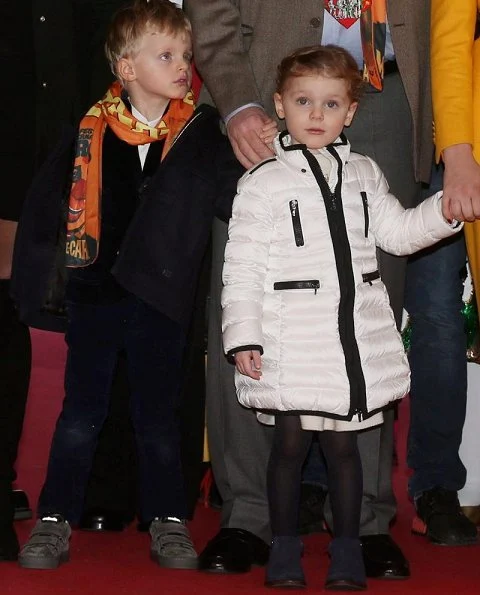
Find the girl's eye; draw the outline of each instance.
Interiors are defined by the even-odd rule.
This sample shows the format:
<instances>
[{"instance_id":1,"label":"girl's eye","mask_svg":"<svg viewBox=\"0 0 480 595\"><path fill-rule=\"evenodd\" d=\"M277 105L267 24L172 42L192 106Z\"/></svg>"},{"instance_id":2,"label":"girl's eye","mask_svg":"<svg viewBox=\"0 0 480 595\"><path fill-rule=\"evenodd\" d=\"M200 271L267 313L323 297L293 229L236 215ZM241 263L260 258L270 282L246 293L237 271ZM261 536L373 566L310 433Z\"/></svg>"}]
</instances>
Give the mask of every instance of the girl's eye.
<instances>
[{"instance_id":1,"label":"girl's eye","mask_svg":"<svg viewBox=\"0 0 480 595\"><path fill-rule=\"evenodd\" d=\"M331 100L327 102L327 107L330 108L334 108L338 106L337 102L333 100Z\"/></svg>"},{"instance_id":2,"label":"girl's eye","mask_svg":"<svg viewBox=\"0 0 480 595\"><path fill-rule=\"evenodd\" d=\"M172 54L170 52L166 52L166 53L160 55L160 59L162 60L166 60L167 61L171 59L172 58Z\"/></svg>"},{"instance_id":3,"label":"girl's eye","mask_svg":"<svg viewBox=\"0 0 480 595\"><path fill-rule=\"evenodd\" d=\"M308 101L309 100L305 97L300 97L297 99L297 103L300 105L307 105Z\"/></svg>"},{"instance_id":4,"label":"girl's eye","mask_svg":"<svg viewBox=\"0 0 480 595\"><path fill-rule=\"evenodd\" d=\"M188 63L192 62L193 56L191 53L186 53L184 54L184 58Z\"/></svg>"}]
</instances>

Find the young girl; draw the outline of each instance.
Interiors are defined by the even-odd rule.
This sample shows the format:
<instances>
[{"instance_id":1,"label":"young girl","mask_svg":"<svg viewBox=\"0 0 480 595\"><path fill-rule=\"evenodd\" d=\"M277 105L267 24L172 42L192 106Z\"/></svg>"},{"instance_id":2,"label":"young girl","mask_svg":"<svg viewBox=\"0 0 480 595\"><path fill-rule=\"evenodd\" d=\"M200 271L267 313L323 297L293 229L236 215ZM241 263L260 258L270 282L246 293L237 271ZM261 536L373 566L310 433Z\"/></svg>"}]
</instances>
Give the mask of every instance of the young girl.
<instances>
[{"instance_id":1,"label":"young girl","mask_svg":"<svg viewBox=\"0 0 480 595\"><path fill-rule=\"evenodd\" d=\"M230 222L223 277L223 333L225 353L235 359L237 392L240 403L256 409L261 422L276 425L267 481L273 539L265 585L273 587L301 587L306 585L301 565L302 546L297 530L301 468L310 444L312 431L319 431L320 444L327 461L334 527L326 589L366 589L366 581L359 537L362 473L357 444L357 431L382 423L382 411L409 391L409 367L376 261L376 247L397 255L410 254L457 232L462 225L447 222L442 215L440 193L433 196L414 209L405 210L390 192L382 172L369 157L353 153L342 131L353 120L363 81L354 60L347 51L335 46L316 46L300 49L285 58L279 66L275 102L278 117L285 118L287 129L274 139L275 156L247 172L241 179Z\"/></svg>"}]
</instances>

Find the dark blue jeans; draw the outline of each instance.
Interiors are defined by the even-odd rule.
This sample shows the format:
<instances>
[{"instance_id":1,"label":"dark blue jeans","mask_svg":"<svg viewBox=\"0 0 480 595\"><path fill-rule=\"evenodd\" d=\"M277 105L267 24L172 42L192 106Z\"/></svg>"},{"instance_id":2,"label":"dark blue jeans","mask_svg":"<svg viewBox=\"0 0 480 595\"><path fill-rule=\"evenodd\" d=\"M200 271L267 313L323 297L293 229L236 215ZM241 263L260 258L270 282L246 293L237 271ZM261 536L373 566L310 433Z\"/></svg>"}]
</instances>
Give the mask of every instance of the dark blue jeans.
<instances>
[{"instance_id":1,"label":"dark blue jeans","mask_svg":"<svg viewBox=\"0 0 480 595\"><path fill-rule=\"evenodd\" d=\"M51 447L46 480L40 496L38 510L39 516L56 513L62 514L72 525L79 521L83 507L86 487L99 434L108 413L111 386L119 351L126 351L131 400L131 412L138 454L140 518L146 522L156 517L169 516L186 517L186 506L180 456L179 432L176 412L185 339L183 330L179 325L131 295L114 304L102 305L68 304L69 320L66 338L68 353L65 374L65 397L62 411L57 423Z\"/></svg>"},{"instance_id":2,"label":"dark blue jeans","mask_svg":"<svg viewBox=\"0 0 480 595\"><path fill-rule=\"evenodd\" d=\"M463 233L456 236L440 243L411 257L408 265L405 306L411 318L412 325L411 348L409 356L412 376L410 398L410 427L408 439L408 465L414 471L409 483L409 494L415 498L425 491L437 486L450 490L458 491L465 485L466 471L459 457L459 453L466 408L467 380L466 353L466 337L463 317L461 313L466 252ZM435 166L430 187L424 191L427 197L442 188L442 169Z\"/></svg>"}]
</instances>

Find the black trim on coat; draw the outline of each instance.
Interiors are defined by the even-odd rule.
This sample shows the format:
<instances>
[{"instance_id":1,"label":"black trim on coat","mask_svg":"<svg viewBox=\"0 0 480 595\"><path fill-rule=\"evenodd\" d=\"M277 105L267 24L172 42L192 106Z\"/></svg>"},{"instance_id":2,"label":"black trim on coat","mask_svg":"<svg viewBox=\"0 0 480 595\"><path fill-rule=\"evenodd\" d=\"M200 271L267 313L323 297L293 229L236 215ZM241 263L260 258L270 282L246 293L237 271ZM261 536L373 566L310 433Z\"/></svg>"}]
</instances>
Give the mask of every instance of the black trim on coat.
<instances>
[{"instance_id":1,"label":"black trim on coat","mask_svg":"<svg viewBox=\"0 0 480 595\"><path fill-rule=\"evenodd\" d=\"M262 346L254 344L252 345L246 345L237 347L232 349L228 352L228 356L234 355L235 353L243 351L259 351L262 356L264 352L264 351Z\"/></svg>"},{"instance_id":2,"label":"black trim on coat","mask_svg":"<svg viewBox=\"0 0 480 595\"><path fill-rule=\"evenodd\" d=\"M233 356L238 352L247 351L259 351L262 356L264 352L262 345L243 345L245 346L240 346L232 349L225 355L229 363L235 364L235 360Z\"/></svg>"},{"instance_id":3,"label":"black trim on coat","mask_svg":"<svg viewBox=\"0 0 480 595\"><path fill-rule=\"evenodd\" d=\"M325 205L326 211L334 253L340 292L338 319L340 341L344 353L346 370L350 386L350 411L349 415L358 414L360 419L367 413L366 404L366 386L362 368L358 346L355 335L354 320L355 286L350 245L344 215L342 200L342 162L334 146L330 145L325 148L336 160L338 167L337 181L334 192L331 191L318 162L312 153L305 147L302 152L308 163L320 189ZM345 136L340 140L344 143Z\"/></svg>"},{"instance_id":4,"label":"black trim on coat","mask_svg":"<svg viewBox=\"0 0 480 595\"><path fill-rule=\"evenodd\" d=\"M322 411L300 410L293 410L283 411L276 409L262 409L255 407L255 411L257 412L276 416L281 415L310 416L323 417L340 421L351 421L357 412L351 410L348 415L344 416ZM398 400L394 400L381 407L374 409L374 410L362 412L362 420L368 419L381 412L387 411L395 406L400 401Z\"/></svg>"},{"instance_id":5,"label":"black trim on coat","mask_svg":"<svg viewBox=\"0 0 480 595\"><path fill-rule=\"evenodd\" d=\"M368 283L372 286L372 281L379 279L380 279L380 274L379 270L378 270L371 272L362 274L362 278L363 282Z\"/></svg>"},{"instance_id":6,"label":"black trim on coat","mask_svg":"<svg viewBox=\"0 0 480 595\"><path fill-rule=\"evenodd\" d=\"M253 174L255 172L260 168L266 164L270 162L276 161L276 157L271 157L273 158L269 158L263 161L254 167L249 171L249 175Z\"/></svg>"}]
</instances>

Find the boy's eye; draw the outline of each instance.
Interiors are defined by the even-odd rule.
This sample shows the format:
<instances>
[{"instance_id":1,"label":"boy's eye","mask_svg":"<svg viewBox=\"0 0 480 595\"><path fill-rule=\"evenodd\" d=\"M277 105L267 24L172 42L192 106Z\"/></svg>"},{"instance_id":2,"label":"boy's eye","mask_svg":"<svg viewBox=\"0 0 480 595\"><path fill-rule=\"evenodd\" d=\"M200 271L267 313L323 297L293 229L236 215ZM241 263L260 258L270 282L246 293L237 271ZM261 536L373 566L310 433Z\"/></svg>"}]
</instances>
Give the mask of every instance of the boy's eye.
<instances>
[{"instance_id":1,"label":"boy's eye","mask_svg":"<svg viewBox=\"0 0 480 595\"><path fill-rule=\"evenodd\" d=\"M166 52L160 55L160 57L161 60L167 60L165 61L171 60L172 56L173 55L169 52Z\"/></svg>"},{"instance_id":2,"label":"boy's eye","mask_svg":"<svg viewBox=\"0 0 480 595\"><path fill-rule=\"evenodd\" d=\"M191 52L188 52L184 54L184 59L188 62L192 62L193 56Z\"/></svg>"},{"instance_id":3,"label":"boy's eye","mask_svg":"<svg viewBox=\"0 0 480 595\"><path fill-rule=\"evenodd\" d=\"M328 100L326 104L328 108L333 108L338 107L338 103L337 102L333 100Z\"/></svg>"},{"instance_id":4,"label":"boy's eye","mask_svg":"<svg viewBox=\"0 0 480 595\"><path fill-rule=\"evenodd\" d=\"M308 104L308 98L304 97L299 97L297 100L297 102L298 104L303 106Z\"/></svg>"}]
</instances>

